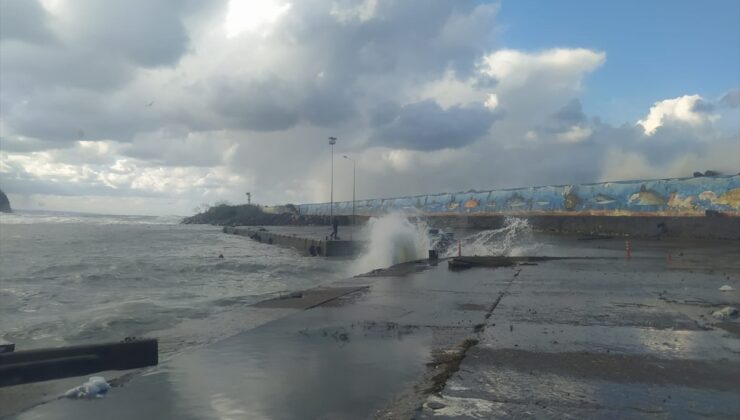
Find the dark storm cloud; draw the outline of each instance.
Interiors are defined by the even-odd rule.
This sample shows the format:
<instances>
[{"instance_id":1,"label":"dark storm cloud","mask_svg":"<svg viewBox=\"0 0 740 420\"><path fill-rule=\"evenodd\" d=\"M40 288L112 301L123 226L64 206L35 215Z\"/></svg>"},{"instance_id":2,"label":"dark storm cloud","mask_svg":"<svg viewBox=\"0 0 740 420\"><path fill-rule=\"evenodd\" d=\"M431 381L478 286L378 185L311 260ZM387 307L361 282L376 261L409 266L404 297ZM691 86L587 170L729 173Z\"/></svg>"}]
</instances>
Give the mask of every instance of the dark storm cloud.
<instances>
[{"instance_id":1,"label":"dark storm cloud","mask_svg":"<svg viewBox=\"0 0 740 420\"><path fill-rule=\"evenodd\" d=\"M132 79L138 67L152 67L175 64L187 50L189 39L182 20L185 12L193 9L186 3L171 0L151 2L146 0L137 0L121 2L103 2L95 0L77 0L65 7L65 12L52 18L35 2L19 1L28 4L21 8L15 6L18 0L11 0L8 4L12 13L3 13L3 28L8 22L8 36L23 36L27 39L33 34L38 42L40 28L44 28L46 35L53 29L59 41L43 45L3 44L3 58L0 64L0 76L3 87L10 89L9 95L22 95L35 90L58 86L77 87L94 90L106 90L121 86Z\"/></svg>"},{"instance_id":2,"label":"dark storm cloud","mask_svg":"<svg viewBox=\"0 0 740 420\"><path fill-rule=\"evenodd\" d=\"M340 87L331 86L327 87L316 87L310 90L305 98L300 104L301 114L307 121L319 126L329 126L346 121L356 114L356 108L352 96Z\"/></svg>"},{"instance_id":3,"label":"dark storm cloud","mask_svg":"<svg viewBox=\"0 0 740 420\"><path fill-rule=\"evenodd\" d=\"M24 139L22 140L15 137L0 137L0 150L5 152L26 153L40 151L62 147L71 147L73 143L67 143L61 144L57 142L46 141L35 139Z\"/></svg>"},{"instance_id":4,"label":"dark storm cloud","mask_svg":"<svg viewBox=\"0 0 740 420\"><path fill-rule=\"evenodd\" d=\"M214 108L223 116L229 119L232 127L260 131L284 130L293 126L299 121L299 115L295 106L295 98L297 93L292 85L275 76L256 81L220 81L214 91L212 102Z\"/></svg>"},{"instance_id":5,"label":"dark storm cloud","mask_svg":"<svg viewBox=\"0 0 740 420\"><path fill-rule=\"evenodd\" d=\"M678 157L685 155L699 154L706 146L702 140L707 134L700 129L695 128L684 122L677 121L667 123L657 128L651 136L643 141L638 137L627 138L623 140L624 144L629 146L632 151L639 153L646 157L649 162L660 165L671 161Z\"/></svg>"},{"instance_id":6,"label":"dark storm cloud","mask_svg":"<svg viewBox=\"0 0 740 420\"><path fill-rule=\"evenodd\" d=\"M291 81L277 74L247 80L215 81L214 108L229 120L234 127L259 131L285 130L303 121L320 126L329 126L346 122L360 113L359 107L372 108L395 97L412 79L416 82L437 79L444 71L454 68L461 74L467 74L473 69L474 59L482 53L495 9L491 6L479 6L469 1L418 2L391 2L379 1L375 12L376 18L365 21L350 18L338 19L312 2L294 3L291 15L301 20L286 18L280 29L280 35L270 39L279 49L300 40L300 60L290 68ZM465 26L465 33L474 33L478 37L467 37L465 43L449 25Z\"/></svg>"},{"instance_id":7,"label":"dark storm cloud","mask_svg":"<svg viewBox=\"0 0 740 420\"><path fill-rule=\"evenodd\" d=\"M496 118L495 114L480 104L461 106L457 105L444 109L431 99L404 105L390 121L375 128L374 139L378 142L389 146L417 150L433 150L464 147L485 135Z\"/></svg>"},{"instance_id":8,"label":"dark storm cloud","mask_svg":"<svg viewBox=\"0 0 740 420\"><path fill-rule=\"evenodd\" d=\"M332 83L312 84L286 81L274 75L260 80L240 81L216 81L212 100L213 108L222 116L226 117L231 127L259 131L278 131L291 128L303 120L319 126L330 126L347 120L356 114L355 102L346 89Z\"/></svg>"},{"instance_id":9,"label":"dark storm cloud","mask_svg":"<svg viewBox=\"0 0 740 420\"><path fill-rule=\"evenodd\" d=\"M740 107L740 88L736 88L731 90L724 95L719 101L720 105L725 107L732 108L736 108Z\"/></svg>"},{"instance_id":10,"label":"dark storm cloud","mask_svg":"<svg viewBox=\"0 0 740 420\"><path fill-rule=\"evenodd\" d=\"M136 65L150 67L175 64L185 52L190 41L182 20L182 9L185 2L174 0L161 0L157 1L145 0L110 1L88 0L75 0L72 19L73 24L77 25L75 36L77 40L102 53L114 52L128 59Z\"/></svg>"},{"instance_id":11,"label":"dark storm cloud","mask_svg":"<svg viewBox=\"0 0 740 420\"><path fill-rule=\"evenodd\" d=\"M74 48L63 46L31 46L18 43L4 43L2 47L2 60L0 60L0 83L4 87L0 95L12 98L14 102L18 102L33 94L57 87L76 87L97 91L103 91L122 86L134 76L135 69L122 57L111 55L107 52L90 49Z\"/></svg>"},{"instance_id":12,"label":"dark storm cloud","mask_svg":"<svg viewBox=\"0 0 740 420\"><path fill-rule=\"evenodd\" d=\"M693 113L694 112L701 113L710 113L715 110L715 106L710 102L700 99L695 102L692 108Z\"/></svg>"},{"instance_id":13,"label":"dark storm cloud","mask_svg":"<svg viewBox=\"0 0 740 420\"><path fill-rule=\"evenodd\" d=\"M298 2L259 45L266 51L276 50L286 52L280 66L252 72L250 68L237 67L190 82L188 86L172 86L183 91L198 89L197 100L211 104L207 111L187 103L172 103L181 108L143 116L140 105L151 100L143 97L140 104L125 98L127 89L142 68L175 66L189 50L192 42L183 22L195 14L209 25L221 25L226 1L150 1L102 2L94 0L81 0L65 4L64 12L52 18L36 3L25 13L40 22L52 19L51 27L61 37L58 45L28 47L5 42L0 67L1 99L4 123L14 134L54 141L109 139L128 142L138 133L150 131L160 126L183 125L192 131L242 129L265 132L286 130L302 122L329 128L352 120L361 125L361 115L376 104L395 100L405 87L437 79L447 70L454 69L462 76L473 70L476 59L485 49L496 7L471 1L409 2L379 1L372 19L339 18L329 13L332 2ZM249 55L255 45L247 43L232 53ZM174 92L162 86L161 94ZM476 117L463 120L478 124ZM453 132L466 132L461 126ZM470 131L481 131L476 124ZM230 66L228 58L221 66Z\"/></svg>"},{"instance_id":14,"label":"dark storm cloud","mask_svg":"<svg viewBox=\"0 0 740 420\"><path fill-rule=\"evenodd\" d=\"M391 123L401 113L401 107L398 103L390 101L385 101L374 106L369 115L371 125L377 127L385 126Z\"/></svg>"},{"instance_id":15,"label":"dark storm cloud","mask_svg":"<svg viewBox=\"0 0 740 420\"><path fill-rule=\"evenodd\" d=\"M48 26L48 22L49 16L37 0L0 0L0 41L5 40L14 40L23 41L31 43L43 44L54 40L54 36Z\"/></svg>"},{"instance_id":16,"label":"dark storm cloud","mask_svg":"<svg viewBox=\"0 0 740 420\"><path fill-rule=\"evenodd\" d=\"M475 77L473 86L478 89L491 89L495 88L498 82L495 78L489 75L484 74L480 74Z\"/></svg>"},{"instance_id":17,"label":"dark storm cloud","mask_svg":"<svg viewBox=\"0 0 740 420\"><path fill-rule=\"evenodd\" d=\"M4 110L3 118L7 119L7 124L14 132L44 141L71 142L82 140L95 140L104 139L127 140L138 131L148 129L157 123L141 116L143 104L139 103L134 106L118 102L111 97L103 98L99 93L83 90L65 90L58 92L39 93L28 97L26 101L12 104Z\"/></svg>"},{"instance_id":18,"label":"dark storm cloud","mask_svg":"<svg viewBox=\"0 0 740 420\"><path fill-rule=\"evenodd\" d=\"M570 100L567 104L554 114L553 117L556 121L567 126L575 125L583 122L586 120L586 116L583 112L581 102L575 98Z\"/></svg>"},{"instance_id":19,"label":"dark storm cloud","mask_svg":"<svg viewBox=\"0 0 740 420\"><path fill-rule=\"evenodd\" d=\"M229 148L230 142L226 139L210 133L189 133L186 127L170 127L154 132L137 135L131 143L120 145L120 154L127 157L131 157L158 166L174 166L207 167L219 166L223 163L225 151Z\"/></svg>"},{"instance_id":20,"label":"dark storm cloud","mask_svg":"<svg viewBox=\"0 0 740 420\"><path fill-rule=\"evenodd\" d=\"M589 124L593 132L591 139L593 143L592 157L605 156L608 149L616 147L635 153L645 158L646 162L657 167L667 164L682 156L691 155L700 155L706 148L707 144L703 139L707 137L707 133L701 128L693 127L684 122L676 121L670 121L657 128L653 134L649 136L645 135L644 130L638 125L626 124L615 126L601 122L598 118ZM684 176L691 176L689 172ZM609 162L604 162L605 166Z\"/></svg>"},{"instance_id":21,"label":"dark storm cloud","mask_svg":"<svg viewBox=\"0 0 740 420\"><path fill-rule=\"evenodd\" d=\"M575 98L567 102L567 104L554 113L536 129L539 133L552 134L561 134L566 132L575 126L583 127L588 123L587 118L582 109L581 102Z\"/></svg>"},{"instance_id":22,"label":"dark storm cloud","mask_svg":"<svg viewBox=\"0 0 740 420\"><path fill-rule=\"evenodd\" d=\"M302 49L313 52L308 57L316 57L327 69L337 74L336 80L341 83L364 74L382 74L388 77L398 76L413 70L417 77L435 76L451 68L466 77L474 67L475 60L488 46L487 36L491 30L496 7L466 0L462 1L446 0L433 2L414 0L399 2L398 1L377 1L374 18L364 21L357 19L340 20L326 12L324 2L318 8L316 2L294 2L295 15L303 17L300 21L289 21L284 28L290 36L285 38L300 40Z\"/></svg>"}]
</instances>

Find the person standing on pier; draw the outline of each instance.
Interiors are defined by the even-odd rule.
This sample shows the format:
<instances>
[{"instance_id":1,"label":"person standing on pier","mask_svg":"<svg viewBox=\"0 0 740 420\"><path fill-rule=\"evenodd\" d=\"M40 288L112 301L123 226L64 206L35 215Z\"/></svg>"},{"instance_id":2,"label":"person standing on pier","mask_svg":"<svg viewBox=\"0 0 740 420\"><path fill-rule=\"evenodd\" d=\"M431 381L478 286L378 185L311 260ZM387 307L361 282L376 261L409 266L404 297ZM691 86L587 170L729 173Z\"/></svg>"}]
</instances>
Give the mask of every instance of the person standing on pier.
<instances>
[{"instance_id":1,"label":"person standing on pier","mask_svg":"<svg viewBox=\"0 0 740 420\"><path fill-rule=\"evenodd\" d=\"M332 226L333 230L330 236L330 238L335 239L339 239L338 234L338 220L335 216L332 221Z\"/></svg>"}]
</instances>

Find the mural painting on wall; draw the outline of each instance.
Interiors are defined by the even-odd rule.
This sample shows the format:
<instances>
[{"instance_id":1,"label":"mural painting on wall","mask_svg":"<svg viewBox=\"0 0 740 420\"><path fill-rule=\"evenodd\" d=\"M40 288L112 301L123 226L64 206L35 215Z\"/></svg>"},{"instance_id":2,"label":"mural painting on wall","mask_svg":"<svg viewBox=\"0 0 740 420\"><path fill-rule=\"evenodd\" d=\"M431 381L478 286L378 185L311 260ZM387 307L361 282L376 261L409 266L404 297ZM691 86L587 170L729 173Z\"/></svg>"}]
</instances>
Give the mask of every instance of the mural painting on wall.
<instances>
[{"instance_id":1,"label":"mural painting on wall","mask_svg":"<svg viewBox=\"0 0 740 420\"><path fill-rule=\"evenodd\" d=\"M574 186L566 186L564 189L564 209L570 211L575 210L577 206L581 203L581 200L574 190Z\"/></svg>"},{"instance_id":2,"label":"mural painting on wall","mask_svg":"<svg viewBox=\"0 0 740 420\"><path fill-rule=\"evenodd\" d=\"M724 193L712 202L716 204L730 206L734 208L740 208L740 188L735 188Z\"/></svg>"},{"instance_id":3,"label":"mural painting on wall","mask_svg":"<svg viewBox=\"0 0 740 420\"><path fill-rule=\"evenodd\" d=\"M412 211L430 214L443 213L525 214L574 213L627 215L643 213L699 215L710 209L740 216L740 175L727 176L612 182L574 185L533 187L505 190L475 191L365 200L360 207L360 214L373 215L396 211ZM329 214L328 203L298 205L302 214ZM335 213L340 214L351 210L351 202L335 203Z\"/></svg>"},{"instance_id":4,"label":"mural painting on wall","mask_svg":"<svg viewBox=\"0 0 740 420\"><path fill-rule=\"evenodd\" d=\"M467 200L466 200L463 205L464 208L467 209L474 209L474 208L478 207L479 203L481 203L477 200L472 198Z\"/></svg>"}]
</instances>

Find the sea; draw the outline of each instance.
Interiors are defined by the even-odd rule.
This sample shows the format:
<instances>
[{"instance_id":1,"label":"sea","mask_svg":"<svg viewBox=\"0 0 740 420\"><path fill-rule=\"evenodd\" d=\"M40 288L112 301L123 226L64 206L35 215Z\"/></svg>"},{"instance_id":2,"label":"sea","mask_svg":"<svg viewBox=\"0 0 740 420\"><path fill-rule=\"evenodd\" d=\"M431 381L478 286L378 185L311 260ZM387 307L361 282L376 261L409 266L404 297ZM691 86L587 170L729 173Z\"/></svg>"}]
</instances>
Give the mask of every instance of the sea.
<instances>
[{"instance_id":1,"label":"sea","mask_svg":"<svg viewBox=\"0 0 740 420\"><path fill-rule=\"evenodd\" d=\"M353 259L306 256L293 249L261 243L245 237L225 234L219 226L181 224L179 216L122 216L21 210L11 214L0 214L0 339L16 344L18 350L117 341L130 337L157 337L160 341L160 356L165 358L189 347L207 344L251 328L283 315L250 307L256 302L331 283L378 268L426 257L428 250L436 246L423 219L412 223L407 216L395 213L372 219L356 234L367 243L365 252ZM473 232L458 232L459 243L442 255L497 255L535 252L529 225L523 219L509 219L502 229ZM302 227L305 232L322 227Z\"/></svg>"},{"instance_id":2,"label":"sea","mask_svg":"<svg viewBox=\"0 0 740 420\"><path fill-rule=\"evenodd\" d=\"M179 224L181 217L123 216L31 211L18 211L11 214L0 214L0 337L22 349L116 341L129 337L166 336L169 340L163 351L175 351L235 334L249 326L252 313L244 310L251 304L265 299L332 282L349 276L347 261L316 257L306 257L291 249L264 244L242 237L224 234L219 226Z\"/></svg>"}]
</instances>

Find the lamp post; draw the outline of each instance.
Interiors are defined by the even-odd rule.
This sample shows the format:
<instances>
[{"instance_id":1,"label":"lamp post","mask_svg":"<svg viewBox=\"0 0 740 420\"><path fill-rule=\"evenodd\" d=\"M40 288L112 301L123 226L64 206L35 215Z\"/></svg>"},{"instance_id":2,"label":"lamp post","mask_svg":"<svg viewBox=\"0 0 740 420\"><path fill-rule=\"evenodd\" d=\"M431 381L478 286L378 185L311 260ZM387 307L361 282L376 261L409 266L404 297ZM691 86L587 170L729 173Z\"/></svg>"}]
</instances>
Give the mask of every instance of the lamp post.
<instances>
[{"instance_id":1,"label":"lamp post","mask_svg":"<svg viewBox=\"0 0 740 420\"><path fill-rule=\"evenodd\" d=\"M355 206L356 176L356 165L357 161L356 160L351 158L346 155L342 156L346 159L350 160L353 164L353 180L352 203L352 222L353 228L356 224L355 219Z\"/></svg>"},{"instance_id":2,"label":"lamp post","mask_svg":"<svg viewBox=\"0 0 740 420\"><path fill-rule=\"evenodd\" d=\"M333 215L333 148L336 143L337 139L336 137L329 137L329 143L331 146L331 170L330 193L330 223L333 225L334 220Z\"/></svg>"}]
</instances>

